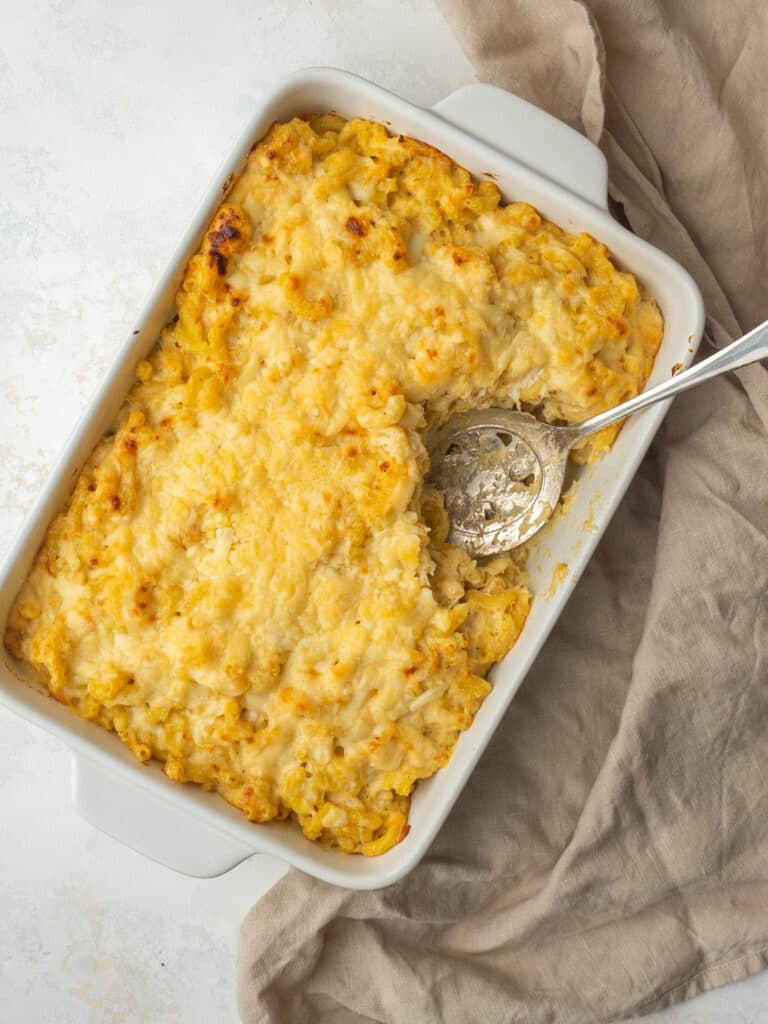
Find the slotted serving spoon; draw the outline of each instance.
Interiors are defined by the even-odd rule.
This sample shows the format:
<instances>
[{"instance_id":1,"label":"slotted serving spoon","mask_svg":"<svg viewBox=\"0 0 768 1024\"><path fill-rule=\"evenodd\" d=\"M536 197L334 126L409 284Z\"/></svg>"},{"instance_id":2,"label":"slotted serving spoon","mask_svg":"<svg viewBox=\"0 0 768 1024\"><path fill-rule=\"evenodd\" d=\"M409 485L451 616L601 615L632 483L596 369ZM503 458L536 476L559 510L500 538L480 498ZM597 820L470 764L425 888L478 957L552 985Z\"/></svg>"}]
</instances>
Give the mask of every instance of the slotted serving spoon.
<instances>
[{"instance_id":1,"label":"slotted serving spoon","mask_svg":"<svg viewBox=\"0 0 768 1024\"><path fill-rule=\"evenodd\" d=\"M632 399L579 424L563 426L549 425L524 412L495 408L457 415L445 424L428 432L427 439L431 467L426 481L442 493L451 524L449 540L475 557L502 553L522 543L543 527L554 511L562 489L569 452L578 441L661 400L671 397L711 378L768 357L768 321L705 360Z\"/></svg>"}]
</instances>

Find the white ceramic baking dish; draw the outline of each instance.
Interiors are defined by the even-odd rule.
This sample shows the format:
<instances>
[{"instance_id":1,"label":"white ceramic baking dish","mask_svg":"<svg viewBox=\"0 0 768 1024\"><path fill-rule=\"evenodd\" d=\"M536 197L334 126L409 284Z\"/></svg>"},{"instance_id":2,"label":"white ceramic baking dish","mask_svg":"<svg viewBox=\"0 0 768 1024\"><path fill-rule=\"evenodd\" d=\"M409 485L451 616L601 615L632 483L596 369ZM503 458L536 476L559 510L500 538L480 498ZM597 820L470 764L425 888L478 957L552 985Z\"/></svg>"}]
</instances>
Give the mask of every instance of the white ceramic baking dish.
<instances>
[{"instance_id":1,"label":"white ceramic baking dish","mask_svg":"<svg viewBox=\"0 0 768 1024\"><path fill-rule=\"evenodd\" d=\"M378 858L344 855L308 842L293 824L254 825L214 794L168 781L157 763L140 766L116 736L77 718L23 678L23 670L3 651L0 661L0 701L25 718L63 738L74 751L73 793L76 804L87 820L136 850L179 871L202 878L220 874L256 852L269 853L329 882L363 890L391 884L409 871L428 849L559 615L664 416L666 405L657 405L628 422L609 454L583 473L567 517L550 527L531 564L535 598L528 622L514 650L491 673L494 687L469 730L461 736L449 765L415 789L410 817L411 831L405 841ZM469 85L425 111L364 80L335 69L308 69L285 79L258 102L252 120L223 167L124 347L81 421L0 574L0 630L51 519L67 499L79 469L117 410L134 378L135 365L151 347L171 314L173 298L186 262L253 142L261 137L273 121L325 110L387 122L393 131L411 134L439 148L478 176L493 175L506 199L526 200L568 230L585 230L607 243L621 264L642 279L657 297L665 319L665 334L650 384L668 377L675 364L690 362L703 328L703 305L694 283L680 265L622 228L607 212L607 167L601 152L575 131L517 97L488 85ZM557 563L568 564L567 578L553 587Z\"/></svg>"}]
</instances>

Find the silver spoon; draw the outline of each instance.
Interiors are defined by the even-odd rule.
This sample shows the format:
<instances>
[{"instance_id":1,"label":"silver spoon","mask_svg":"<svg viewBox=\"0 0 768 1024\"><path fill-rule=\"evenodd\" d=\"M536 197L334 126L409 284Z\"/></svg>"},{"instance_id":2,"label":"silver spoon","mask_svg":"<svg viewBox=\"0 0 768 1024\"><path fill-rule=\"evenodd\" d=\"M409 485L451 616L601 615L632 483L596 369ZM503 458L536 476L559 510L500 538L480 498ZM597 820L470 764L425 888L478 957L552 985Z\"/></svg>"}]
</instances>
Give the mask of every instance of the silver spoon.
<instances>
[{"instance_id":1,"label":"silver spoon","mask_svg":"<svg viewBox=\"0 0 768 1024\"><path fill-rule=\"evenodd\" d=\"M474 411L458 415L428 433L427 444L431 459L427 483L442 493L451 524L448 541L459 546L475 557L502 553L522 543L539 530L553 514L562 489L569 452L578 441L654 403L673 396L711 378L768 357L768 321L700 363L628 401L579 424L563 426L549 425L526 413L499 408Z\"/></svg>"}]
</instances>

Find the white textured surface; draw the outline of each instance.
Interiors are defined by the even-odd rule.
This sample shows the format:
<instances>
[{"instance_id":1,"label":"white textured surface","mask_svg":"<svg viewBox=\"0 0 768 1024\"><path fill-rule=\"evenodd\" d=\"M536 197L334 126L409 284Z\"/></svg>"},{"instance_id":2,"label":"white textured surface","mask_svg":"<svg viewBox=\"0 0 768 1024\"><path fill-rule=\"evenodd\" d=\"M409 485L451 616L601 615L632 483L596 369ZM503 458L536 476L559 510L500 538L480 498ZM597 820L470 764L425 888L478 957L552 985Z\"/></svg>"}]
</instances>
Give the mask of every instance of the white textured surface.
<instances>
[{"instance_id":1,"label":"white textured surface","mask_svg":"<svg viewBox=\"0 0 768 1024\"><path fill-rule=\"evenodd\" d=\"M426 105L473 79L471 69L431 2L354 0L225 0L215 5L189 0L137 0L117 5L91 0L28 0L23 4L0 3L0 310L0 558L5 552L62 444L161 270L210 178L249 115L254 94L275 76L308 64L332 64L356 71ZM233 973L238 924L251 903L282 870L277 862L255 857L220 879L199 882L173 874L103 836L78 819L69 801L69 756L62 744L0 711L0 1024L199 1024L236 1022ZM756 1024L768 1020L768 974L716 992L647 1021L684 1024Z\"/></svg>"}]
</instances>

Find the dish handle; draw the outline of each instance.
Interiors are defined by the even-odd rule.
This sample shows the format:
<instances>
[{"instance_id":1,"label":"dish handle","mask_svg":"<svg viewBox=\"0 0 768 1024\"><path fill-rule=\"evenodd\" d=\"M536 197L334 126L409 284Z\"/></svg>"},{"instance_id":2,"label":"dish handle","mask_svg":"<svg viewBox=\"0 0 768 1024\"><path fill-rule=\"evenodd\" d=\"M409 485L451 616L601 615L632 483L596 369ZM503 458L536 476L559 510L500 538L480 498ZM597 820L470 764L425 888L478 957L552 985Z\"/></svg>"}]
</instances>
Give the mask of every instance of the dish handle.
<instances>
[{"instance_id":1,"label":"dish handle","mask_svg":"<svg viewBox=\"0 0 768 1024\"><path fill-rule=\"evenodd\" d=\"M534 105L503 89L484 83L475 83L463 87L437 103L432 110L442 118L600 208L607 209L607 191L608 175L606 159L598 147L574 129Z\"/></svg>"},{"instance_id":2,"label":"dish handle","mask_svg":"<svg viewBox=\"0 0 768 1024\"><path fill-rule=\"evenodd\" d=\"M74 756L72 773L72 798L81 815L92 825L125 845L159 863L180 873L199 878L210 878L224 873L255 853L252 848L211 828L198 818L158 798L145 787L137 786L82 756Z\"/></svg>"}]
</instances>

